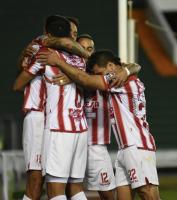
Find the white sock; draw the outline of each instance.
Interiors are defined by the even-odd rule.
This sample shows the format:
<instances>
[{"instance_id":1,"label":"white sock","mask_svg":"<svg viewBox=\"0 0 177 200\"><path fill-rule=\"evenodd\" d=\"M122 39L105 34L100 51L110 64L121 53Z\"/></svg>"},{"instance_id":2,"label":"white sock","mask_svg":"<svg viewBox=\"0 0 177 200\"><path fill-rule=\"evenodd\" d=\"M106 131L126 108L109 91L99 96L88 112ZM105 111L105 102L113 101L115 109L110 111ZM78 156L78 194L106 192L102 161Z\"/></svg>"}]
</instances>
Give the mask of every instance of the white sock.
<instances>
[{"instance_id":1,"label":"white sock","mask_svg":"<svg viewBox=\"0 0 177 200\"><path fill-rule=\"evenodd\" d=\"M22 200L33 200L31 199L25 195L24 195Z\"/></svg>"},{"instance_id":2,"label":"white sock","mask_svg":"<svg viewBox=\"0 0 177 200\"><path fill-rule=\"evenodd\" d=\"M71 200L87 200L87 199L84 192L80 192L76 194L69 199Z\"/></svg>"},{"instance_id":3,"label":"white sock","mask_svg":"<svg viewBox=\"0 0 177 200\"><path fill-rule=\"evenodd\" d=\"M64 195L59 195L57 196L56 196L49 200L67 200L66 196Z\"/></svg>"}]
</instances>

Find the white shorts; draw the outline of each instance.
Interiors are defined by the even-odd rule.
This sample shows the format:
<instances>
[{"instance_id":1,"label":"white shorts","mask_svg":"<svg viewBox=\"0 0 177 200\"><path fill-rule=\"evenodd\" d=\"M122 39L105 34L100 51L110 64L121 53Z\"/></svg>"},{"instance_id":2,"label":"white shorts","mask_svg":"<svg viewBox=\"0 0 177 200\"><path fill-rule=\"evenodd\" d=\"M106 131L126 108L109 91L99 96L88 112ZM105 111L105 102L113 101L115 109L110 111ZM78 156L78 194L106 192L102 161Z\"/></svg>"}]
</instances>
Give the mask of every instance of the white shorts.
<instances>
[{"instance_id":1,"label":"white shorts","mask_svg":"<svg viewBox=\"0 0 177 200\"><path fill-rule=\"evenodd\" d=\"M87 153L87 132L79 133L54 132L50 131L51 130L46 129L44 133L44 137L43 162L42 167L43 165L43 175L48 174L56 177L67 178L71 177L74 178L84 178L86 165Z\"/></svg>"},{"instance_id":2,"label":"white shorts","mask_svg":"<svg viewBox=\"0 0 177 200\"><path fill-rule=\"evenodd\" d=\"M117 187L127 185L131 185L131 188L134 189L147 184L147 182L152 184L155 185L159 185L156 166L156 159L155 152L151 151L137 149L137 147L135 146L131 146L124 149L119 150L117 156L115 164L116 172L115 177L116 175L116 183Z\"/></svg>"},{"instance_id":3,"label":"white shorts","mask_svg":"<svg viewBox=\"0 0 177 200\"><path fill-rule=\"evenodd\" d=\"M108 152L107 147L106 145L89 145L88 148L88 156L87 161L86 174L84 182L86 187L88 190L99 191L108 191L113 189L116 187L115 184L115 178L112 164L111 159Z\"/></svg>"},{"instance_id":4,"label":"white shorts","mask_svg":"<svg viewBox=\"0 0 177 200\"><path fill-rule=\"evenodd\" d=\"M23 124L23 148L25 160L25 163L26 171L31 170L41 170L41 156L43 139L44 127L44 112L32 111L28 113L27 114L24 119Z\"/></svg>"}]
</instances>

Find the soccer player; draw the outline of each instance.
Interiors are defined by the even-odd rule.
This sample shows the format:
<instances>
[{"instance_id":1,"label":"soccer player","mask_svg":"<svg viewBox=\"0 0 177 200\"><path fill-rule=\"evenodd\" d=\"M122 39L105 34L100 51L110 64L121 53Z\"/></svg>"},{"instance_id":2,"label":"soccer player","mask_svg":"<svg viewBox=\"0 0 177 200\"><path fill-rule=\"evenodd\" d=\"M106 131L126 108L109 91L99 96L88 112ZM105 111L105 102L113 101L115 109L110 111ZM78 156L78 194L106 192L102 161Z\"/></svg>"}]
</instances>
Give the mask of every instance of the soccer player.
<instances>
[{"instance_id":1,"label":"soccer player","mask_svg":"<svg viewBox=\"0 0 177 200\"><path fill-rule=\"evenodd\" d=\"M88 34L82 34L77 37L77 41L85 50L86 51L88 52L88 57L90 57L95 50L95 45L92 37Z\"/></svg>"},{"instance_id":2,"label":"soccer player","mask_svg":"<svg viewBox=\"0 0 177 200\"><path fill-rule=\"evenodd\" d=\"M116 188L115 187L115 179L112 165L110 157L107 149L107 145L110 144L111 125L111 121L109 113L110 107L109 109L108 95L98 90L94 91L90 91L86 90L85 93L85 111L87 119L88 127L88 148L86 174L85 181L87 189L93 191L98 191L101 199L103 200L105 199L110 200L114 199L114 195L112 189ZM79 43L90 55L94 52L95 48L94 46L94 42L91 36L87 34L82 34L76 39ZM124 75L122 72L122 77L123 79L127 78L127 73L123 69ZM55 78L55 83L58 83L58 78L59 77ZM59 81L62 79L61 75ZM63 82L67 83L66 81Z\"/></svg>"},{"instance_id":3,"label":"soccer player","mask_svg":"<svg viewBox=\"0 0 177 200\"><path fill-rule=\"evenodd\" d=\"M73 83L63 87L52 84L52 76L61 72L54 67L47 66L45 68L35 61L35 56L28 70L21 73L14 84L14 88L20 88L34 78L41 70L45 72L45 78L47 91L46 108L46 127L44 144L44 153L47 152L44 156L44 169L47 175L46 177L49 199L66 199L65 194L65 188L66 182L73 182L73 188L71 199L86 199L80 185L84 176L85 171L87 148L87 126L83 110L83 99L81 90ZM63 31L66 37L70 35L70 24L67 19L56 16L47 17L45 28L48 35L58 36L58 32ZM85 67L85 61L81 58L77 56L62 52L63 58L66 62L74 65L83 70Z\"/></svg>"},{"instance_id":4,"label":"soccer player","mask_svg":"<svg viewBox=\"0 0 177 200\"><path fill-rule=\"evenodd\" d=\"M88 57L90 54L86 51L75 41L77 36L77 34L78 22L76 18L71 17L67 17L67 18L70 22L71 29L70 32L70 37L53 37L40 36L40 43L43 44L47 45L52 48L53 47L59 49L63 49L67 51L72 53L72 52L78 55L80 55L84 57ZM20 56L20 60L19 62L22 69L24 69L28 67L29 62L26 62L26 58L28 57L27 61L32 58L37 51L34 47L35 46L38 44L39 39L35 39L32 43L28 45L28 47L24 50ZM55 76L60 78L57 79L60 81L62 77L62 81L63 85L65 83L69 84L71 82L68 77L63 74L60 73ZM68 183L67 186L67 197L72 196L73 192L73 187L75 191L75 184L74 187L72 183ZM31 184L31 191L35 191L33 188L34 184ZM37 95L37 90L36 93Z\"/></svg>"},{"instance_id":5,"label":"soccer player","mask_svg":"<svg viewBox=\"0 0 177 200\"><path fill-rule=\"evenodd\" d=\"M26 190L24 195L23 200L28 200L32 199L36 200L40 198L41 194L42 186L43 182L42 173L41 159L42 147L44 127L44 120L45 98L45 84L40 72L36 75L32 81L30 80L31 75L26 72L28 65L33 58L25 56L21 62L22 67L21 68L24 77L18 77L15 82L13 87L14 91L23 89L20 85L22 84L24 80L28 84L24 84L25 89L24 90L24 96L23 111L25 115L23 123L23 147L25 162L27 176L26 185ZM32 47L36 50L33 52L33 56L39 48L41 42L41 38L35 39L35 45Z\"/></svg>"},{"instance_id":6,"label":"soccer player","mask_svg":"<svg viewBox=\"0 0 177 200\"><path fill-rule=\"evenodd\" d=\"M96 142L95 140L93 146L90 145L94 142L90 140L89 141L89 148L93 147L95 149L100 149L98 153L103 151L104 149L104 153L106 160L101 159L105 167L100 169L99 167L95 168L95 162L92 162L93 160L93 156L88 150L88 155L90 155L88 160L90 160L88 163L87 168L88 168L87 172L87 177L90 177L87 181L88 189L93 190L98 190L100 195L101 199L113 199L113 194L111 190L115 187L113 171L111 162L107 149L106 144L110 143L110 123L109 116L107 113L109 112L108 103L101 93L98 90L95 94L86 99L88 100L87 101L86 105L92 104L92 99L97 99L97 103L101 106L96 108L98 111L97 110L93 109L95 113L104 113L105 117L103 119L105 120L98 120L99 115L98 117L97 115L96 119L92 119L88 117L90 138L97 138L97 133L99 134L99 138ZM80 36L79 36L77 40L81 45L87 51L89 56L94 50L94 43L92 38L88 34L84 34ZM59 48L62 45L64 48L64 42L68 43L68 38L63 39L59 38L47 38L46 42L48 46L52 47L52 44L55 48ZM61 86L60 80L61 81L62 79L62 85L66 84L70 83L70 82L65 75L61 74L57 75L56 74L55 80L54 82L58 83L58 80ZM92 131L92 124L97 124L98 128L98 131ZM119 78L123 78L127 77L126 71L123 70L124 74L121 77L119 74ZM75 50L77 46L74 42L71 46ZM92 163L94 163L95 173L94 175L92 172L93 170ZM70 184L67 185L69 189L66 193L70 193ZM94 182L93 183L94 176L98 178L94 180ZM108 106L106 106L102 107L103 104ZM96 166L101 166L100 163ZM105 124L103 123L106 123L104 127L101 127ZM95 136L91 137L93 133ZM88 110L92 108L90 108L85 109ZM92 174L92 177L89 176ZM88 101L89 99L90 103ZM97 122L98 121L98 123L94 123ZM77 29L72 29L75 30ZM75 32L77 31L72 31Z\"/></svg>"},{"instance_id":7,"label":"soccer player","mask_svg":"<svg viewBox=\"0 0 177 200\"><path fill-rule=\"evenodd\" d=\"M86 176L86 181L87 189L91 190L98 191L101 199L108 199L112 200L114 198L112 190L115 188L115 180L111 160L106 145L110 143L111 123L110 123L108 95L100 93L98 90L94 92L85 91L87 98L85 98L85 110L87 118L88 126L88 152ZM91 55L94 51L94 42L92 38L87 34L83 34L78 37L77 40L82 47ZM68 84L68 82L65 77L66 76L60 75L56 75L55 80L54 78L54 83L62 85ZM124 73L123 78L128 76L127 75L125 70ZM91 116L91 114L95 114L95 117ZM95 153L97 156L97 161L95 158ZM61 79L64 82L60 83ZM54 41L59 42L57 39ZM47 41L50 43L50 40ZM56 47L56 42L55 45Z\"/></svg>"},{"instance_id":8,"label":"soccer player","mask_svg":"<svg viewBox=\"0 0 177 200\"><path fill-rule=\"evenodd\" d=\"M93 191L98 191L99 195L102 200L114 200L114 195L112 190L116 187L115 184L115 179L113 169L112 162L107 149L107 145L110 144L111 126L109 111L109 104L108 97L107 93L100 92L99 90L91 91L85 90L84 94L85 94L85 110L88 126L88 147L87 162L85 178L86 189ZM82 34L76 39L80 44L90 55L94 52L95 48L94 46L94 42L91 36L87 34Z\"/></svg>"},{"instance_id":9,"label":"soccer player","mask_svg":"<svg viewBox=\"0 0 177 200\"><path fill-rule=\"evenodd\" d=\"M118 196L118 200L132 200L132 190L136 190L141 198L142 199L148 199L159 200L158 184L158 180L156 167L155 150L156 150L153 137L150 133L148 124L146 120L146 108L143 83L135 76L130 76L123 87L117 88L110 86L114 85L114 70L121 67L120 59L115 56L110 51L104 50L92 54L88 61L88 65L95 74L103 74L101 75L89 75L84 72L80 72L76 69L68 65L56 56L55 52L50 51L48 52L41 52L37 57L39 62L47 64L48 63L56 65L73 80L84 87L92 89L98 89L102 91L109 91L110 103L113 108L116 122L118 145L118 150L119 148L115 165L116 169L116 181Z\"/></svg>"}]
</instances>

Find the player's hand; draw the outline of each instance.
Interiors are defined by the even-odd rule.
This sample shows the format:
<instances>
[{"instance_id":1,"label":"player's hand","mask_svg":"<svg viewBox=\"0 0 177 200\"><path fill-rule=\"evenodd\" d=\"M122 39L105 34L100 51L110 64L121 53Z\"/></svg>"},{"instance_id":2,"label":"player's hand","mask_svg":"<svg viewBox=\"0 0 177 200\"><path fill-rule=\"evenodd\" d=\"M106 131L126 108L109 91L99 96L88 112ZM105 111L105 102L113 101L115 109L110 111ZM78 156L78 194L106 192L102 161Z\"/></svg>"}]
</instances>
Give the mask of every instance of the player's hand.
<instances>
[{"instance_id":1,"label":"player's hand","mask_svg":"<svg viewBox=\"0 0 177 200\"><path fill-rule=\"evenodd\" d=\"M36 49L33 48L33 45L37 44L36 42L32 41L31 43L27 45L27 46L21 53L18 60L18 65L21 71L22 70L23 70L27 68L29 64L28 60L30 60L36 52Z\"/></svg>"},{"instance_id":2,"label":"player's hand","mask_svg":"<svg viewBox=\"0 0 177 200\"><path fill-rule=\"evenodd\" d=\"M50 65L54 66L57 65L60 58L59 52L58 54L56 51L55 51L51 49L48 49L48 51L42 51L40 52L36 55L37 61L44 65Z\"/></svg>"},{"instance_id":3,"label":"player's hand","mask_svg":"<svg viewBox=\"0 0 177 200\"><path fill-rule=\"evenodd\" d=\"M51 39L51 37L45 36L42 40L42 42L43 46L49 47L48 46Z\"/></svg>"},{"instance_id":4,"label":"player's hand","mask_svg":"<svg viewBox=\"0 0 177 200\"><path fill-rule=\"evenodd\" d=\"M53 83L61 86L61 85L65 85L71 83L72 81L64 74L59 74L53 77L53 82L52 80Z\"/></svg>"},{"instance_id":5,"label":"player's hand","mask_svg":"<svg viewBox=\"0 0 177 200\"><path fill-rule=\"evenodd\" d=\"M56 49L66 48L68 46L68 42L72 41L71 40L70 38L64 37L57 38L57 37L52 36L48 37L50 36L45 36L42 40L42 42L43 46Z\"/></svg>"},{"instance_id":6,"label":"player's hand","mask_svg":"<svg viewBox=\"0 0 177 200\"><path fill-rule=\"evenodd\" d=\"M123 67L119 68L114 71L114 77L112 78L112 82L110 86L113 87L117 88L122 86L124 84L128 77L128 75L126 71Z\"/></svg>"},{"instance_id":7,"label":"player's hand","mask_svg":"<svg viewBox=\"0 0 177 200\"><path fill-rule=\"evenodd\" d=\"M28 45L25 50L25 55L26 57L30 57L31 58L37 51L34 47L33 49L33 45L37 45L37 43L33 41L29 44Z\"/></svg>"}]
</instances>

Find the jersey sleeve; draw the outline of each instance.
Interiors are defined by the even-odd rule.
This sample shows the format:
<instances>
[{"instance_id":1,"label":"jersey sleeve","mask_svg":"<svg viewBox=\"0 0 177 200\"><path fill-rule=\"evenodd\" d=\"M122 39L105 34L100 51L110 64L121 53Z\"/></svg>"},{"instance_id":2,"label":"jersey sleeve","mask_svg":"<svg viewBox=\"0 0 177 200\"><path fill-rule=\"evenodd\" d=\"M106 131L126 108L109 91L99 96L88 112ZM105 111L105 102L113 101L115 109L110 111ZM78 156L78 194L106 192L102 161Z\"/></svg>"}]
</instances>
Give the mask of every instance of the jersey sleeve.
<instances>
[{"instance_id":1,"label":"jersey sleeve","mask_svg":"<svg viewBox=\"0 0 177 200\"><path fill-rule=\"evenodd\" d=\"M111 86L112 80L113 76L114 78L114 73L108 73L103 76L103 80L105 84L105 89L106 87L107 91L111 92L114 91L115 93L115 89L117 89Z\"/></svg>"},{"instance_id":2,"label":"jersey sleeve","mask_svg":"<svg viewBox=\"0 0 177 200\"><path fill-rule=\"evenodd\" d=\"M107 73L107 74L103 76L104 84L105 82L105 87L107 90L108 91L112 93L122 93L124 91L123 87L115 88L116 87L111 87L112 79L114 75L113 73Z\"/></svg>"},{"instance_id":3,"label":"jersey sleeve","mask_svg":"<svg viewBox=\"0 0 177 200\"><path fill-rule=\"evenodd\" d=\"M115 93L125 93L125 91L124 87L120 87L118 88L112 87L110 90L110 92Z\"/></svg>"},{"instance_id":4,"label":"jersey sleeve","mask_svg":"<svg viewBox=\"0 0 177 200\"><path fill-rule=\"evenodd\" d=\"M116 88L115 87L111 88L111 92L114 93L118 93L125 94L130 93L132 92L128 89L126 88L129 88L129 84L133 82L138 82L136 81L141 82L137 80L140 80L138 79L137 78L137 77L133 75L129 76L127 80L123 85L122 87ZM134 94L138 92L134 90Z\"/></svg>"},{"instance_id":5,"label":"jersey sleeve","mask_svg":"<svg viewBox=\"0 0 177 200\"><path fill-rule=\"evenodd\" d=\"M45 66L38 62L36 58L36 56L37 56L39 52L43 51L47 51L47 48L43 47L41 48L40 48L36 54L35 54L31 60L30 64L29 65L28 69L26 69L26 73L27 72L33 75L37 75L43 73L45 69Z\"/></svg>"},{"instance_id":6,"label":"jersey sleeve","mask_svg":"<svg viewBox=\"0 0 177 200\"><path fill-rule=\"evenodd\" d=\"M35 75L39 74L44 70L44 66L37 62L34 62L27 70L26 68L26 72L31 73L29 74Z\"/></svg>"}]
</instances>

